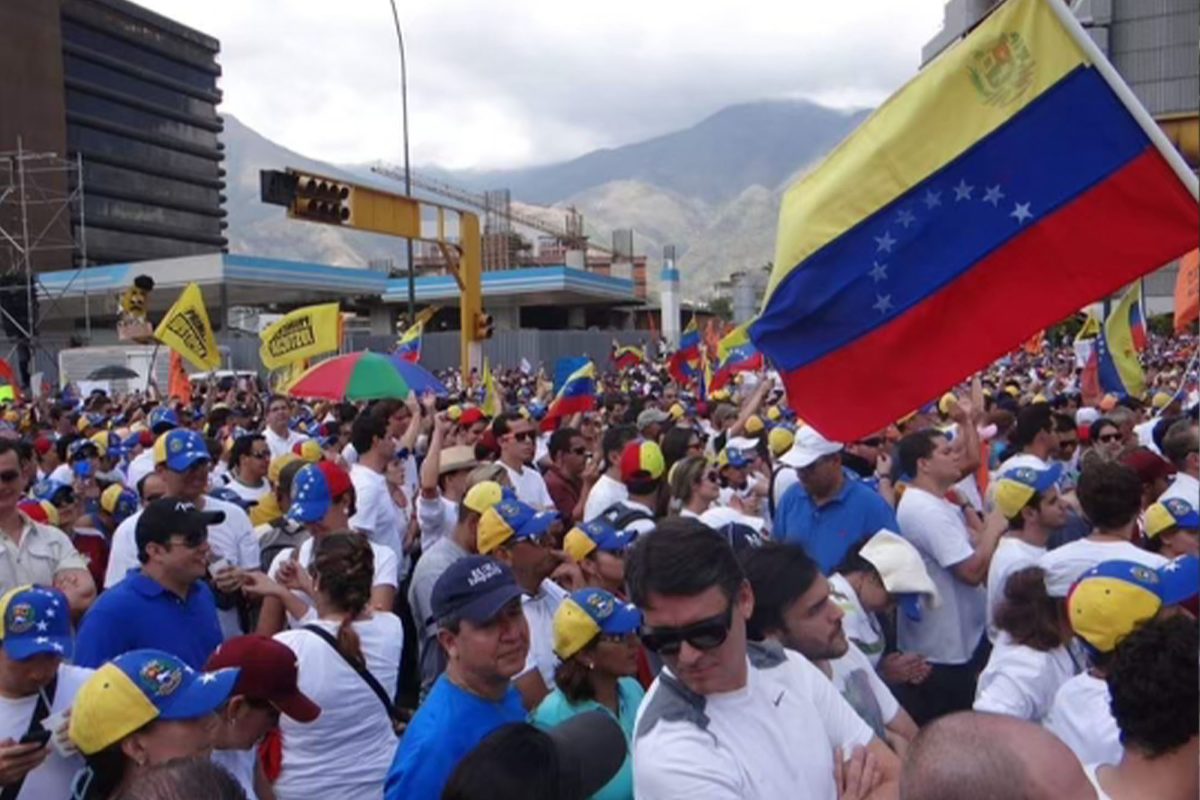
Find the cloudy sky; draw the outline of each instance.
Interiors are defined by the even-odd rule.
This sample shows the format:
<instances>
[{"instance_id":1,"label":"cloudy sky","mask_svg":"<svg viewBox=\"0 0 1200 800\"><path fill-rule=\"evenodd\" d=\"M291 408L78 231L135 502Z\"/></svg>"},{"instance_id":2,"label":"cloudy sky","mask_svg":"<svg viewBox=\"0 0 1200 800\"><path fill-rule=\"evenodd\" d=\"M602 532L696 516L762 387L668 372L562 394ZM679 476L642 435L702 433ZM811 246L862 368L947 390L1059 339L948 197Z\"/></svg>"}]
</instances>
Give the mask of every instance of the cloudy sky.
<instances>
[{"instance_id":1,"label":"cloudy sky","mask_svg":"<svg viewBox=\"0 0 1200 800\"><path fill-rule=\"evenodd\" d=\"M453 168L522 166L565 159L599 148L620 145L688 126L726 105L766 98L804 98L839 107L874 105L916 73L921 46L941 28L944 0L600 0L412 0L398 3L408 56L411 153L414 165L434 163ZM221 39L224 109L264 135L304 155L340 163L401 156L398 49L389 0L137 0L141 4Z\"/></svg>"}]
</instances>

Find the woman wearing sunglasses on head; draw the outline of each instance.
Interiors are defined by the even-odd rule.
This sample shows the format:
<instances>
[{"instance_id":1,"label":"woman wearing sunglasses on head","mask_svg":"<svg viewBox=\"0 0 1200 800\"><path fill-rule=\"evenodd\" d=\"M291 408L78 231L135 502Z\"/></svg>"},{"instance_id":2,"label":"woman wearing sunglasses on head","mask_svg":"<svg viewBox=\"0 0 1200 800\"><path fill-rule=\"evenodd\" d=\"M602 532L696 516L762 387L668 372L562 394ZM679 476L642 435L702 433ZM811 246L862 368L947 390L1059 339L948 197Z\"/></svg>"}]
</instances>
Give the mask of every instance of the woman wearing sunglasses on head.
<instances>
[{"instance_id":1,"label":"woman wearing sunglasses on head","mask_svg":"<svg viewBox=\"0 0 1200 800\"><path fill-rule=\"evenodd\" d=\"M557 688L542 701L532 715L532 723L546 730L578 714L594 710L606 710L620 724L628 743L632 743L635 719L644 691L635 678L639 646L636 633L641 624L641 614L633 605L623 602L604 590L592 588L576 592L562 602L554 617L554 651L563 660L555 672L554 679ZM593 797L599 800L633 800L633 774L631 761L628 754L618 774Z\"/></svg>"}]
</instances>

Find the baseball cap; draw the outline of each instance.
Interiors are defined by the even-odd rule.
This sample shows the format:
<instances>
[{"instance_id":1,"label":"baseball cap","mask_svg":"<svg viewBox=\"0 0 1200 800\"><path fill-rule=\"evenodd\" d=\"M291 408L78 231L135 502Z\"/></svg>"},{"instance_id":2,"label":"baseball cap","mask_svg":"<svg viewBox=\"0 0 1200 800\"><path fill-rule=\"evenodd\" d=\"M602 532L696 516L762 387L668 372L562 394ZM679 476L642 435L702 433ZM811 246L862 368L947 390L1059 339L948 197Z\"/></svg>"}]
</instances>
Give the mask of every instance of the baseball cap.
<instances>
[{"instance_id":1,"label":"baseball cap","mask_svg":"<svg viewBox=\"0 0 1200 800\"><path fill-rule=\"evenodd\" d=\"M668 411L668 413L671 419L678 420L685 416L686 410L683 404L676 402L671 405Z\"/></svg>"},{"instance_id":2,"label":"baseball cap","mask_svg":"<svg viewBox=\"0 0 1200 800\"><path fill-rule=\"evenodd\" d=\"M522 592L509 568L496 560L482 555L472 555L460 559L451 564L435 582L431 596L431 609L434 620L464 619L478 625L489 623L511 600L521 597Z\"/></svg>"},{"instance_id":3,"label":"baseball cap","mask_svg":"<svg viewBox=\"0 0 1200 800\"><path fill-rule=\"evenodd\" d=\"M167 407L160 406L151 411L149 417L149 425L151 432L157 435L179 426L179 420L177 415L174 410Z\"/></svg>"},{"instance_id":4,"label":"baseball cap","mask_svg":"<svg viewBox=\"0 0 1200 800\"><path fill-rule=\"evenodd\" d=\"M311 463L315 463L321 461L323 457L323 453L320 444L316 441L312 439L306 439L296 443L292 446L292 453L301 459Z\"/></svg>"},{"instance_id":5,"label":"baseball cap","mask_svg":"<svg viewBox=\"0 0 1200 800\"><path fill-rule=\"evenodd\" d=\"M1038 470L1032 467L1016 467L1005 472L997 482L995 494L995 504L1005 518L1010 520L1017 517L1035 493L1044 493L1055 486L1062 473L1062 465L1056 463L1044 470Z\"/></svg>"},{"instance_id":6,"label":"baseball cap","mask_svg":"<svg viewBox=\"0 0 1200 800\"><path fill-rule=\"evenodd\" d=\"M84 755L94 754L116 743L155 720L190 720L212 713L230 696L239 674L239 669L224 669L211 673L197 672L175 656L159 650L141 649L128 652L103 665L81 686L74 699L69 725L69 737Z\"/></svg>"},{"instance_id":7,"label":"baseball cap","mask_svg":"<svg viewBox=\"0 0 1200 800\"><path fill-rule=\"evenodd\" d=\"M332 505L333 497L328 481L316 464L309 463L300 468L293 480L291 488L291 502L286 515L289 520L301 523L311 523L322 520Z\"/></svg>"},{"instance_id":8,"label":"baseball cap","mask_svg":"<svg viewBox=\"0 0 1200 800\"><path fill-rule=\"evenodd\" d=\"M112 515L119 523L130 516L138 510L139 498L135 492L119 484L113 484L106 488L101 494L99 502L102 510Z\"/></svg>"},{"instance_id":9,"label":"baseball cap","mask_svg":"<svg viewBox=\"0 0 1200 800\"><path fill-rule=\"evenodd\" d=\"M47 436L39 436L34 440L33 445L34 449L38 455L44 456L54 447L53 443Z\"/></svg>"},{"instance_id":10,"label":"baseball cap","mask_svg":"<svg viewBox=\"0 0 1200 800\"><path fill-rule=\"evenodd\" d=\"M61 493L68 492L75 493L72 484L67 483L51 478L37 482L32 488L32 494L33 498L39 501L44 501L52 503Z\"/></svg>"},{"instance_id":11,"label":"baseball cap","mask_svg":"<svg viewBox=\"0 0 1200 800\"><path fill-rule=\"evenodd\" d=\"M471 487L464 496L463 503L468 509L480 514L500 502L504 495L504 490L498 482L489 480L483 480Z\"/></svg>"},{"instance_id":12,"label":"baseball cap","mask_svg":"<svg viewBox=\"0 0 1200 800\"><path fill-rule=\"evenodd\" d=\"M192 430L175 428L167 431L158 437L154 445L154 464L164 464L172 472L184 472L197 463L211 461L205 440L200 434Z\"/></svg>"},{"instance_id":13,"label":"baseball cap","mask_svg":"<svg viewBox=\"0 0 1200 800\"><path fill-rule=\"evenodd\" d=\"M619 771L625 762L628 746L620 726L608 711L590 710L575 715L544 732L552 741L556 750L563 796L591 797L605 787Z\"/></svg>"},{"instance_id":14,"label":"baseball cap","mask_svg":"<svg viewBox=\"0 0 1200 800\"><path fill-rule=\"evenodd\" d=\"M1200 515L1195 507L1179 496L1164 499L1149 506L1145 513L1145 534L1150 537L1155 537L1172 528L1179 528L1187 530L1200 530Z\"/></svg>"},{"instance_id":15,"label":"baseball cap","mask_svg":"<svg viewBox=\"0 0 1200 800\"><path fill-rule=\"evenodd\" d=\"M614 553L624 552L636 541L638 533L630 529L619 531L601 516L575 526L564 537L563 550L576 562L582 561L589 554L595 550Z\"/></svg>"},{"instance_id":16,"label":"baseball cap","mask_svg":"<svg viewBox=\"0 0 1200 800\"><path fill-rule=\"evenodd\" d=\"M453 472L472 469L480 463L475 459L473 446L461 445L441 449L439 460L439 474L442 475Z\"/></svg>"},{"instance_id":17,"label":"baseball cap","mask_svg":"<svg viewBox=\"0 0 1200 800\"><path fill-rule=\"evenodd\" d=\"M1158 480L1170 477L1175 471L1174 467L1167 461L1147 448L1138 448L1128 452L1121 457L1120 462L1134 471L1143 485L1152 483Z\"/></svg>"},{"instance_id":18,"label":"baseball cap","mask_svg":"<svg viewBox=\"0 0 1200 800\"><path fill-rule=\"evenodd\" d=\"M60 524L57 509L50 501L26 499L18 502L17 509L33 521L54 526Z\"/></svg>"},{"instance_id":19,"label":"baseball cap","mask_svg":"<svg viewBox=\"0 0 1200 800\"><path fill-rule=\"evenodd\" d=\"M762 418L756 414L749 417L744 424L744 429L747 434L751 435L755 435L761 432L765 429L765 424Z\"/></svg>"},{"instance_id":20,"label":"baseball cap","mask_svg":"<svg viewBox=\"0 0 1200 800\"><path fill-rule=\"evenodd\" d=\"M780 457L780 462L786 465L800 469L807 467L825 456L841 452L843 445L825 438L811 426L806 426L797 433L792 448Z\"/></svg>"},{"instance_id":21,"label":"baseball cap","mask_svg":"<svg viewBox=\"0 0 1200 800\"><path fill-rule=\"evenodd\" d=\"M907 617L915 621L921 618L920 597L926 597L930 606L935 608L940 605L939 591L929 575L919 552L911 543L896 533L882 528L860 547L859 555L876 569L887 592L897 597L898 604Z\"/></svg>"},{"instance_id":22,"label":"baseball cap","mask_svg":"<svg viewBox=\"0 0 1200 800\"><path fill-rule=\"evenodd\" d=\"M84 438L75 440L69 444L67 449L68 459L72 461L78 458L82 458L97 457L101 455L99 446L93 440Z\"/></svg>"},{"instance_id":23,"label":"baseball cap","mask_svg":"<svg viewBox=\"0 0 1200 800\"><path fill-rule=\"evenodd\" d=\"M771 453L774 457L778 458L792 447L795 440L795 433L786 427L780 425L771 429L768 435L768 446Z\"/></svg>"},{"instance_id":24,"label":"baseball cap","mask_svg":"<svg viewBox=\"0 0 1200 800\"><path fill-rule=\"evenodd\" d=\"M662 423L671 419L671 414L656 408L647 408L640 412L636 419L636 426L639 430L653 424Z\"/></svg>"},{"instance_id":25,"label":"baseball cap","mask_svg":"<svg viewBox=\"0 0 1200 800\"><path fill-rule=\"evenodd\" d=\"M26 585L12 589L0 597L0 642L6 655L15 660L22 661L37 655L45 654L67 658L72 656L72 640L70 614L66 595L58 589Z\"/></svg>"},{"instance_id":26,"label":"baseball cap","mask_svg":"<svg viewBox=\"0 0 1200 800\"><path fill-rule=\"evenodd\" d=\"M208 659L204 669L210 672L228 668L237 668L239 673L231 694L242 695L252 700L268 702L288 717L302 723L312 722L321 714L321 708L298 688L298 657L289 647L267 636L252 634L232 638L224 642Z\"/></svg>"},{"instance_id":27,"label":"baseball cap","mask_svg":"<svg viewBox=\"0 0 1200 800\"><path fill-rule=\"evenodd\" d=\"M458 419L458 424L462 427L469 427L480 421L487 419L479 407L471 407L463 410Z\"/></svg>"},{"instance_id":28,"label":"baseball cap","mask_svg":"<svg viewBox=\"0 0 1200 800\"><path fill-rule=\"evenodd\" d=\"M163 497L148 504L136 522L135 535L138 551L143 553L148 543L166 543L172 535L179 534L189 538L207 534L207 527L225 521L225 513L221 511L202 511L193 504L176 497Z\"/></svg>"},{"instance_id":29,"label":"baseball cap","mask_svg":"<svg viewBox=\"0 0 1200 800\"><path fill-rule=\"evenodd\" d=\"M280 474L285 467L292 463L300 460L298 456L290 452L273 457L269 463L267 476L269 482L273 485L278 485Z\"/></svg>"},{"instance_id":30,"label":"baseball cap","mask_svg":"<svg viewBox=\"0 0 1200 800\"><path fill-rule=\"evenodd\" d=\"M488 508L482 513L477 530L477 550L483 554L492 552L511 539L521 540L537 536L548 530L558 517L556 512L538 512L532 507L514 498L504 498L499 502Z\"/></svg>"},{"instance_id":31,"label":"baseball cap","mask_svg":"<svg viewBox=\"0 0 1200 800\"><path fill-rule=\"evenodd\" d=\"M626 444L619 463L621 480L625 483L638 480L655 480L661 478L665 471L665 461L659 445L654 442L641 440L634 440Z\"/></svg>"},{"instance_id":32,"label":"baseball cap","mask_svg":"<svg viewBox=\"0 0 1200 800\"><path fill-rule=\"evenodd\" d=\"M1197 587L1193 584L1189 591L1180 586L1175 576L1186 572L1178 564L1165 573L1161 571L1177 562L1171 562L1158 570L1137 562L1114 560L1101 563L1085 572L1074 584L1067 596L1069 621L1075 634L1094 650L1103 653L1111 652L1123 638L1154 617L1162 607L1187 599L1186 594L1195 595Z\"/></svg>"},{"instance_id":33,"label":"baseball cap","mask_svg":"<svg viewBox=\"0 0 1200 800\"><path fill-rule=\"evenodd\" d=\"M560 604L553 618L553 650L559 658L568 659L582 650L600 634L618 636L636 632L640 629L642 622L641 612L633 605L621 601L608 592L598 588L587 588L573 593Z\"/></svg>"}]
</instances>

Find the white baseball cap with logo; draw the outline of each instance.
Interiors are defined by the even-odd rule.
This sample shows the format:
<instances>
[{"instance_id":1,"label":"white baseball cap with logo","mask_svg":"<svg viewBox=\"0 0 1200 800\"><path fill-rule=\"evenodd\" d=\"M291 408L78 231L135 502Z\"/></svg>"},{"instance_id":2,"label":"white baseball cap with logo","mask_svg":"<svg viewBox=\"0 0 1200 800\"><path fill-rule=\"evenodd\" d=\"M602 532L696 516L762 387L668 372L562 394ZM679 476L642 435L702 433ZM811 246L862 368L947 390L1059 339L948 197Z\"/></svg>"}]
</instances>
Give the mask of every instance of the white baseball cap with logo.
<instances>
[{"instance_id":1,"label":"white baseball cap with logo","mask_svg":"<svg viewBox=\"0 0 1200 800\"><path fill-rule=\"evenodd\" d=\"M780 457L780 462L791 467L802 469L810 465L825 456L840 452L845 447L842 443L830 441L823 436L811 426L806 426L798 431L792 448Z\"/></svg>"}]
</instances>

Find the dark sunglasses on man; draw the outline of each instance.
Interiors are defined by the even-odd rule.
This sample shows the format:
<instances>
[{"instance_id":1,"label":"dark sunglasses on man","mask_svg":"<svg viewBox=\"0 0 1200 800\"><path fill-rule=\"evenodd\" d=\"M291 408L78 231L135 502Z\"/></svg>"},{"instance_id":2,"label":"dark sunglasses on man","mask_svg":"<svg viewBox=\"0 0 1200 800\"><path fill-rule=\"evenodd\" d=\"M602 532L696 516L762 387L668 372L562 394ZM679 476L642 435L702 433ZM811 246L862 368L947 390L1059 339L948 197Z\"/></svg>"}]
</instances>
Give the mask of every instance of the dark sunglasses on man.
<instances>
[{"instance_id":1,"label":"dark sunglasses on man","mask_svg":"<svg viewBox=\"0 0 1200 800\"><path fill-rule=\"evenodd\" d=\"M684 642L695 649L705 651L719 647L726 641L732 622L734 604L731 602L725 611L712 617L678 628L644 627L641 633L642 644L649 650L668 657L678 655Z\"/></svg>"}]
</instances>

